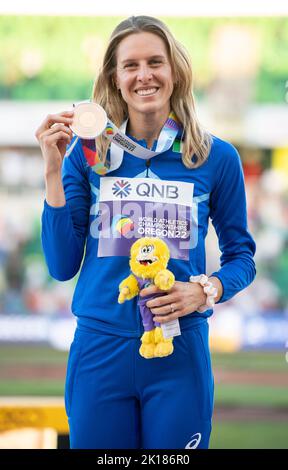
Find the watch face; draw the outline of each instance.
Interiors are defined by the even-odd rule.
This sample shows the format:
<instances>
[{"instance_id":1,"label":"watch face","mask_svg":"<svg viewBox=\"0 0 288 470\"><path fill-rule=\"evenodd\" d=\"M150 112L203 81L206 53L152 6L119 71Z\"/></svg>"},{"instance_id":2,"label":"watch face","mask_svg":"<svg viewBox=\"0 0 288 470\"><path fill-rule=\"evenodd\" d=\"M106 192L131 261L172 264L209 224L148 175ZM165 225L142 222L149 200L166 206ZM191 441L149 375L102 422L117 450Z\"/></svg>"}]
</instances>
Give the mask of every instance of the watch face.
<instances>
[{"instance_id":1,"label":"watch face","mask_svg":"<svg viewBox=\"0 0 288 470\"><path fill-rule=\"evenodd\" d=\"M95 103L81 103L74 108L74 112L73 121L70 127L74 134L81 138L86 139L92 139L97 137L103 132L106 127L107 123L107 116L105 110L99 105Z\"/></svg>"}]
</instances>

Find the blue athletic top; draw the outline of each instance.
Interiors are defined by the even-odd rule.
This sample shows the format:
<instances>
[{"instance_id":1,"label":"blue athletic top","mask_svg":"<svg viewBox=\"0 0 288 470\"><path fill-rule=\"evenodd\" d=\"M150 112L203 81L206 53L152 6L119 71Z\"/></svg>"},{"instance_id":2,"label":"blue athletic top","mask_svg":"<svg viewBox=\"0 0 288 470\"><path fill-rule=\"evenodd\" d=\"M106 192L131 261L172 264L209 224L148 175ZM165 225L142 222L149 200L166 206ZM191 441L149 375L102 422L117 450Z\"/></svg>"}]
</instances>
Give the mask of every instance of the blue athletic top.
<instances>
[{"instance_id":1,"label":"blue athletic top","mask_svg":"<svg viewBox=\"0 0 288 470\"><path fill-rule=\"evenodd\" d=\"M64 159L62 172L66 203L63 207L51 207L45 200L42 218L42 244L50 275L61 282L74 277L81 267L72 302L72 310L79 323L103 332L132 337L142 336L143 328L137 304L137 297L118 305L119 283L130 274L128 256L97 257L98 239L94 237L91 226L98 216L98 207L100 178L106 178L96 174L86 162L80 139L75 142L75 136L70 145L72 152L68 150ZM205 254L205 238L210 217L217 233L221 254L219 271L209 274L219 278L223 286L223 295L219 302L228 300L252 282L256 273L253 257L255 253L255 243L247 228L246 199L241 161L236 149L229 143L213 136L212 148L208 160L197 169L187 169L182 162L180 153L171 149L152 158L149 165L143 160L125 152L122 165L107 176L132 177L144 177L194 183L193 205L198 239L196 246L190 250L190 260L170 259L167 268L173 272L177 281L188 281L190 276L206 273ZM202 313L194 312L179 319L181 329L192 327L212 314L212 309ZM137 141L146 147L145 141Z\"/></svg>"}]
</instances>

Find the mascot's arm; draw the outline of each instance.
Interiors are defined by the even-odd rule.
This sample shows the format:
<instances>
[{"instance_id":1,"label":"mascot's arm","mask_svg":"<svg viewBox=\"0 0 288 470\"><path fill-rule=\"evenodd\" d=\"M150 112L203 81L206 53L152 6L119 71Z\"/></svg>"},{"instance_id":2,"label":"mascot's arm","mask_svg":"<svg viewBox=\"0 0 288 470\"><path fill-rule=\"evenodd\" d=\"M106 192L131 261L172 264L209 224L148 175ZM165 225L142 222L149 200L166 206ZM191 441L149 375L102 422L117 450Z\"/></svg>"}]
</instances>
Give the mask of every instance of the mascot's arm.
<instances>
[{"instance_id":1,"label":"mascot's arm","mask_svg":"<svg viewBox=\"0 0 288 470\"><path fill-rule=\"evenodd\" d=\"M118 303L123 303L126 301L124 300L129 300L135 297L139 292L139 288L138 283L136 278L131 274L121 282L119 286L119 290Z\"/></svg>"},{"instance_id":2,"label":"mascot's arm","mask_svg":"<svg viewBox=\"0 0 288 470\"><path fill-rule=\"evenodd\" d=\"M164 270L159 271L154 278L154 284L160 289L164 291L171 289L174 284L175 280L175 277L173 273L167 269L162 269Z\"/></svg>"}]
</instances>

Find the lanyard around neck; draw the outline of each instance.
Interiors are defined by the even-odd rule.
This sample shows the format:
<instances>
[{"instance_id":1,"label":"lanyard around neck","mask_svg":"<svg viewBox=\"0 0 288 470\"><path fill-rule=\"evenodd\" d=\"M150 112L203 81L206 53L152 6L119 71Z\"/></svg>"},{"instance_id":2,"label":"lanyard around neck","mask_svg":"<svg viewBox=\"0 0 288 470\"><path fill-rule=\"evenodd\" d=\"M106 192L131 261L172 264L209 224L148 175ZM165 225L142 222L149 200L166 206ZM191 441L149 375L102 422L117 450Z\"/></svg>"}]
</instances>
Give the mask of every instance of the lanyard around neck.
<instances>
[{"instance_id":1,"label":"lanyard around neck","mask_svg":"<svg viewBox=\"0 0 288 470\"><path fill-rule=\"evenodd\" d=\"M171 148L181 127L173 110L169 115L160 133L155 152L149 149L144 147L133 140L125 134L128 120L127 120L118 128L112 121L107 119L107 123L102 133L111 143L110 148L110 156L104 163L99 157L96 146L96 139L80 137L85 157L89 165L97 174L104 175L113 171L120 167L123 160L124 151L138 158L146 160L151 158L164 152ZM102 107L101 111L106 114ZM90 104L95 106L95 102Z\"/></svg>"}]
</instances>

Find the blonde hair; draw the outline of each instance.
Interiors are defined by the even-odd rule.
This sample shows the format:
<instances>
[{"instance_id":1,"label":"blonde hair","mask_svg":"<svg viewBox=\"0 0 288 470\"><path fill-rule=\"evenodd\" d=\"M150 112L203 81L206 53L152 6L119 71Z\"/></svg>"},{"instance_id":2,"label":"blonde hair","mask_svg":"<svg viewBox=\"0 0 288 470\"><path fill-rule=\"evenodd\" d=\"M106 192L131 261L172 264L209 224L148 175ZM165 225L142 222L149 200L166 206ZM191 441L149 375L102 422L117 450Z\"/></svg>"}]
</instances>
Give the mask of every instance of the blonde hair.
<instances>
[{"instance_id":1,"label":"blonde hair","mask_svg":"<svg viewBox=\"0 0 288 470\"><path fill-rule=\"evenodd\" d=\"M108 116L116 126L120 126L124 120L128 118L128 110L127 105L118 91L115 82L117 46L125 37L142 32L150 32L160 37L164 42L167 48L174 80L174 88L170 100L171 107L184 130L184 136L182 156L182 161L187 168L196 168L202 165L207 159L210 152L212 139L210 134L201 126L196 116L195 105L192 87L193 83L191 62L185 49L173 36L165 24L158 19L148 16L132 16L119 24L112 33L103 61L102 67L99 74L94 83L92 100L100 104L106 111ZM99 156L105 161L109 145L109 141L105 137L99 136L96 143Z\"/></svg>"}]
</instances>

